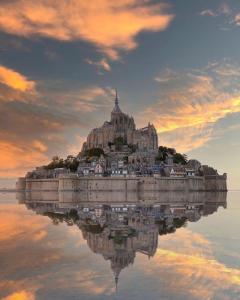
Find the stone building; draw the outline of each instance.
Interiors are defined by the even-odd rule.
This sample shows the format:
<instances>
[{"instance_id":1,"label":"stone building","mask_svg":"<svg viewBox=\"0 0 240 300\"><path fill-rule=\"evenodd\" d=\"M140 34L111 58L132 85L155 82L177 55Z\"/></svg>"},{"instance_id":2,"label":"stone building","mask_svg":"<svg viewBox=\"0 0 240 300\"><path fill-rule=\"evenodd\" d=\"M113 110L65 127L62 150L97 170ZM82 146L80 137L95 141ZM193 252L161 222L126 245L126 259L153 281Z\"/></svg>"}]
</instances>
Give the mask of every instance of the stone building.
<instances>
[{"instance_id":1,"label":"stone building","mask_svg":"<svg viewBox=\"0 0 240 300\"><path fill-rule=\"evenodd\" d=\"M139 151L158 150L158 138L156 130L153 124L148 123L146 127L140 129L136 129L136 126L133 117L126 114L122 112L119 106L119 101L118 96L116 91L115 103L114 107L111 113L111 117L110 121L105 121L103 125L98 128L94 128L89 134L86 141L83 145L83 151L93 148L101 148L106 150L107 153L109 147L109 143L114 143L115 139L121 137L125 144L130 145L135 145Z\"/></svg>"}]
</instances>

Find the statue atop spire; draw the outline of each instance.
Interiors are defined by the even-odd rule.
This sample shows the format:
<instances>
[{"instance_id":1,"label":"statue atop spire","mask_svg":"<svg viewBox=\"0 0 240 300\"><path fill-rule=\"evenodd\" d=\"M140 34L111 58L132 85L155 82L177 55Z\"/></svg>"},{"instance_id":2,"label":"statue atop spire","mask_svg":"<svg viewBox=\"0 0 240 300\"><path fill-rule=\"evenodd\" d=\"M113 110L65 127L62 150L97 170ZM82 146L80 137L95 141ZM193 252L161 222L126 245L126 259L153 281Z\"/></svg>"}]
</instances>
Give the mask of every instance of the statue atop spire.
<instances>
[{"instance_id":1,"label":"statue atop spire","mask_svg":"<svg viewBox=\"0 0 240 300\"><path fill-rule=\"evenodd\" d=\"M119 100L118 96L117 89L115 89L115 105L113 109L112 113L122 113L120 108L119 105Z\"/></svg>"}]
</instances>

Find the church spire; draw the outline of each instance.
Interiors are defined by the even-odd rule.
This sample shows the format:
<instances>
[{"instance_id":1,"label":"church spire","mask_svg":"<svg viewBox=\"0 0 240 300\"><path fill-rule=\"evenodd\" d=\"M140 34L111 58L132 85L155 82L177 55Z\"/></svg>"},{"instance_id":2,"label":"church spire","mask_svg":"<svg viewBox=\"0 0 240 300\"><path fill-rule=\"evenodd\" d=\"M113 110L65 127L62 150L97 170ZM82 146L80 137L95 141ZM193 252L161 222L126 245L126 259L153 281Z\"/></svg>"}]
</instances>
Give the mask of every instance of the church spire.
<instances>
[{"instance_id":1,"label":"church spire","mask_svg":"<svg viewBox=\"0 0 240 300\"><path fill-rule=\"evenodd\" d=\"M119 277L118 279L119 274L118 274L116 275L115 276L115 291L117 294L118 286L118 281Z\"/></svg>"},{"instance_id":2,"label":"church spire","mask_svg":"<svg viewBox=\"0 0 240 300\"><path fill-rule=\"evenodd\" d=\"M117 104L118 106L118 96L117 89L115 89L115 106Z\"/></svg>"},{"instance_id":3,"label":"church spire","mask_svg":"<svg viewBox=\"0 0 240 300\"><path fill-rule=\"evenodd\" d=\"M119 100L118 96L117 89L115 89L115 105L112 112L115 113L121 113L121 110L119 106Z\"/></svg>"}]
</instances>

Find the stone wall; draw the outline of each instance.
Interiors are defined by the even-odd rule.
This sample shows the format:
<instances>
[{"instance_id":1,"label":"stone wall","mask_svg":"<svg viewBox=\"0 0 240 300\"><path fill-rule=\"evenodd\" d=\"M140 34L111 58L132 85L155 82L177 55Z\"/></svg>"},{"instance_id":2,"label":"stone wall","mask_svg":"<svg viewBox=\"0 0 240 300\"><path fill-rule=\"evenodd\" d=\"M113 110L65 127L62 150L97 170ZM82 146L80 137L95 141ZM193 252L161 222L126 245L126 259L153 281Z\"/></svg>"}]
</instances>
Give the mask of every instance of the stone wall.
<instances>
[{"instance_id":1,"label":"stone wall","mask_svg":"<svg viewBox=\"0 0 240 300\"><path fill-rule=\"evenodd\" d=\"M227 189L227 176L225 173L222 175L206 175L205 178L205 189L208 191L217 191L215 190L226 191Z\"/></svg>"},{"instance_id":2,"label":"stone wall","mask_svg":"<svg viewBox=\"0 0 240 300\"><path fill-rule=\"evenodd\" d=\"M59 191L126 191L138 191L138 179L135 177L131 178L115 177L108 178L100 177L78 177L73 175L71 176L63 176L59 178Z\"/></svg>"},{"instance_id":3,"label":"stone wall","mask_svg":"<svg viewBox=\"0 0 240 300\"><path fill-rule=\"evenodd\" d=\"M59 187L59 182L58 178L50 179L28 179L27 177L26 182L26 191L58 191Z\"/></svg>"},{"instance_id":4,"label":"stone wall","mask_svg":"<svg viewBox=\"0 0 240 300\"><path fill-rule=\"evenodd\" d=\"M150 177L146 177L144 178L139 180L139 190L142 191L150 191L154 190L161 191L188 191L186 190L193 191L202 191L205 189L204 182L204 178L202 177L197 177L191 178L193 177L179 178L167 178L162 177L158 178Z\"/></svg>"},{"instance_id":5,"label":"stone wall","mask_svg":"<svg viewBox=\"0 0 240 300\"><path fill-rule=\"evenodd\" d=\"M26 178L24 177L20 177L16 183L16 190L21 191L26 190Z\"/></svg>"},{"instance_id":6,"label":"stone wall","mask_svg":"<svg viewBox=\"0 0 240 300\"><path fill-rule=\"evenodd\" d=\"M193 177L177 178L155 177L79 177L75 174L70 174L68 175L62 175L58 178L50 179L26 179L20 178L17 184L17 190L34 191L73 191L80 192L87 191L89 192L94 191L98 192L105 191L112 191L139 192L139 193L155 191L227 191L226 179L226 175L220 176Z\"/></svg>"}]
</instances>

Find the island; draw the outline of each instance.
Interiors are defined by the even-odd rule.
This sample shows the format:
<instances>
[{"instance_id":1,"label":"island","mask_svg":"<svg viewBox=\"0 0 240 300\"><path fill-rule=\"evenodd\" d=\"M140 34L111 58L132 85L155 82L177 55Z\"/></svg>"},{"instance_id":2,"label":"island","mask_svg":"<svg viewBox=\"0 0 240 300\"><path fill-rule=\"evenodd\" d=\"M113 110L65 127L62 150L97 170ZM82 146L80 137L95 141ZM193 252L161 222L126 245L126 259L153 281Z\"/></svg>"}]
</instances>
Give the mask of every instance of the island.
<instances>
[{"instance_id":1,"label":"island","mask_svg":"<svg viewBox=\"0 0 240 300\"><path fill-rule=\"evenodd\" d=\"M83 192L95 193L102 192L135 192L139 193L150 192L201 191L219 191L223 192L227 191L227 174L220 175L217 170L210 166L201 164L198 160L194 159L188 160L187 156L176 151L175 149L159 145L157 132L154 125L150 123L144 128L137 129L135 123L134 118L122 112L119 105L119 99L116 91L115 102L111 115L110 121L105 121L102 126L91 130L82 146L81 150L77 156L70 155L65 159L55 156L49 164L44 166L38 167L34 170L27 173L25 177L19 178L16 184L17 191L28 191L32 192L36 191Z\"/></svg>"}]
</instances>

